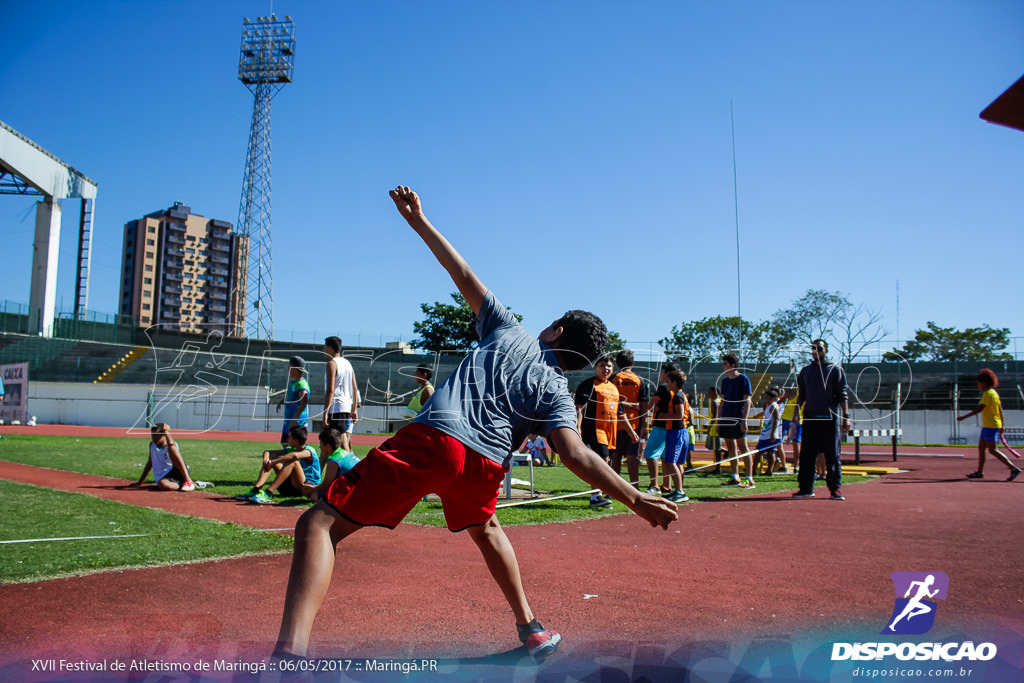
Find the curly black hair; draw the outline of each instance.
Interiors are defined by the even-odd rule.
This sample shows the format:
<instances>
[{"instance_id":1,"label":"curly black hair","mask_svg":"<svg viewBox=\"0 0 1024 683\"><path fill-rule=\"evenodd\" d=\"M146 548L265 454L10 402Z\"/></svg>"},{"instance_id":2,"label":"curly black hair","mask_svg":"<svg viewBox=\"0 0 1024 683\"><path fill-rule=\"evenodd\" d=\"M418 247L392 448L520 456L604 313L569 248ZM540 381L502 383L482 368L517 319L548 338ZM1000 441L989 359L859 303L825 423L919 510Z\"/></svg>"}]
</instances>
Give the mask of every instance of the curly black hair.
<instances>
[{"instance_id":1,"label":"curly black hair","mask_svg":"<svg viewBox=\"0 0 1024 683\"><path fill-rule=\"evenodd\" d=\"M634 356L631 350L627 349L623 349L618 352L615 358L616 364L621 368L628 368L634 366Z\"/></svg>"},{"instance_id":2,"label":"curly black hair","mask_svg":"<svg viewBox=\"0 0 1024 683\"><path fill-rule=\"evenodd\" d=\"M608 345L608 331L602 320L593 314L582 310L569 310L554 324L563 328L562 334L559 338L555 352L561 367L569 371L581 369L592 363L603 354Z\"/></svg>"}]
</instances>

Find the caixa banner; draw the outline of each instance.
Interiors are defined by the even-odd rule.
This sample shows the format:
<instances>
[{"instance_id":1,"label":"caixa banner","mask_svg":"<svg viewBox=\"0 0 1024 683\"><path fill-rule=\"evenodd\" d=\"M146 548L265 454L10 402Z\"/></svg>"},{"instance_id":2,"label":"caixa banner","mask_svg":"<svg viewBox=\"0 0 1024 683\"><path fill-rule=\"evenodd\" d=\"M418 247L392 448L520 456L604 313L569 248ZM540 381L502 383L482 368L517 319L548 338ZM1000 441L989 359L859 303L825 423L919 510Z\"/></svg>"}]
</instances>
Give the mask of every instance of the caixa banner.
<instances>
[{"instance_id":1,"label":"caixa banner","mask_svg":"<svg viewBox=\"0 0 1024 683\"><path fill-rule=\"evenodd\" d=\"M2 380L2 387L0 387L0 419L8 424L14 421L25 422L27 413L28 389L28 363L18 363L14 364L0 365L0 380Z\"/></svg>"}]
</instances>

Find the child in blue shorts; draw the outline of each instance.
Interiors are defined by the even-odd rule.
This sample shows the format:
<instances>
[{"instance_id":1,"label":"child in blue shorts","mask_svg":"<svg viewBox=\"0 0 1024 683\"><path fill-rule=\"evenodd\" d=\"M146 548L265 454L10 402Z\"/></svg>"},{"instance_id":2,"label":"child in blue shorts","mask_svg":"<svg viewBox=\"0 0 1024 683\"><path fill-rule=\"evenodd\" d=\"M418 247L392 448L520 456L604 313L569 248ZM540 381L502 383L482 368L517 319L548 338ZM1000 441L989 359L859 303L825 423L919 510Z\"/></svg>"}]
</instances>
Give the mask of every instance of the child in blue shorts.
<instances>
[{"instance_id":1,"label":"child in blue shorts","mask_svg":"<svg viewBox=\"0 0 1024 683\"><path fill-rule=\"evenodd\" d=\"M665 428L665 445L664 449L665 479L671 489L666 498L673 502L685 502L689 500L683 489L683 466L688 453L689 437L685 424L687 403L686 397L682 390L685 380L685 375L677 370L668 373L666 386L671 396L668 405L661 408L656 418Z\"/></svg>"}]
</instances>

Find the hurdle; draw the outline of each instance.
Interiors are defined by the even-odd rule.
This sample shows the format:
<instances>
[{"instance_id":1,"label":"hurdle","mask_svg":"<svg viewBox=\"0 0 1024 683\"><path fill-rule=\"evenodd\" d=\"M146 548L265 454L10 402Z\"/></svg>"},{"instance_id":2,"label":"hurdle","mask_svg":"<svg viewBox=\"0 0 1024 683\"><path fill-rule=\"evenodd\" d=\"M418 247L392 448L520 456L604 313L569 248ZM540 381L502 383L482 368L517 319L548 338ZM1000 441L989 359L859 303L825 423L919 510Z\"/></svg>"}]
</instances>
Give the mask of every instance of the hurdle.
<instances>
[{"instance_id":1,"label":"hurdle","mask_svg":"<svg viewBox=\"0 0 1024 683\"><path fill-rule=\"evenodd\" d=\"M894 429L853 429L848 432L848 436L853 436L855 445L855 465L861 464L860 455L860 441L861 437L874 436L891 437L893 462L897 462L897 450L898 438L902 436L902 428Z\"/></svg>"}]
</instances>

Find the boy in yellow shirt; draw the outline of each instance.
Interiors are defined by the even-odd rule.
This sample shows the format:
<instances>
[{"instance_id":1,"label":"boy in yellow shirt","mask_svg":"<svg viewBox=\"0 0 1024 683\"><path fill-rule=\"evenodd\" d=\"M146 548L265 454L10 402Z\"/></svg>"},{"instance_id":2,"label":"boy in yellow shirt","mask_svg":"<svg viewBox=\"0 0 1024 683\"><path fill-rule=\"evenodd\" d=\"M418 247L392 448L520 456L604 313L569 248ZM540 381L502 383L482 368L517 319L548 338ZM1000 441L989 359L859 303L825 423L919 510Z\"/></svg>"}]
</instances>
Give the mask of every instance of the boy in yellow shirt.
<instances>
[{"instance_id":1,"label":"boy in yellow shirt","mask_svg":"<svg viewBox=\"0 0 1024 683\"><path fill-rule=\"evenodd\" d=\"M1011 471L1007 481L1012 481L1021 473L1021 468L1014 466L1006 455L996 449L996 441L1003 426L1003 415L1000 398L994 388L998 386L998 380L994 372L989 369L983 369L976 378L978 389L983 392L979 405L974 410L957 418L958 422L980 413L982 417L982 428L978 444L978 470L965 476L974 479L980 479L984 477L984 466L987 453L991 453L996 459L1004 463Z\"/></svg>"}]
</instances>

